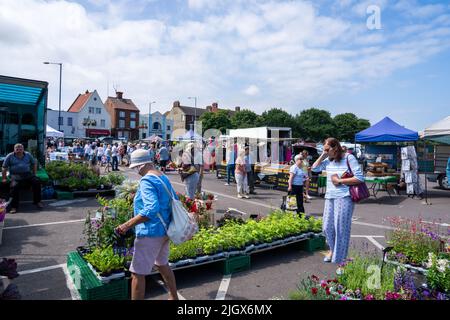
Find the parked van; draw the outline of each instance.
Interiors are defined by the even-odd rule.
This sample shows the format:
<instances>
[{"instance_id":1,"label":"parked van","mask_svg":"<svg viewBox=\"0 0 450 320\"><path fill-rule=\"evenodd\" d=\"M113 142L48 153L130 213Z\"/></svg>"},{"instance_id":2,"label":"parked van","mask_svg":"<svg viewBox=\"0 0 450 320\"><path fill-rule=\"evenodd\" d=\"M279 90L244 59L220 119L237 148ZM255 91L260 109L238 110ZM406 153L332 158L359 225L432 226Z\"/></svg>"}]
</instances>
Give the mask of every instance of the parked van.
<instances>
[{"instance_id":1,"label":"parked van","mask_svg":"<svg viewBox=\"0 0 450 320\"><path fill-rule=\"evenodd\" d=\"M441 188L450 189L449 179L450 171L450 146L446 145L436 145L434 153L434 174L427 175L427 180L431 182L437 182Z\"/></svg>"}]
</instances>

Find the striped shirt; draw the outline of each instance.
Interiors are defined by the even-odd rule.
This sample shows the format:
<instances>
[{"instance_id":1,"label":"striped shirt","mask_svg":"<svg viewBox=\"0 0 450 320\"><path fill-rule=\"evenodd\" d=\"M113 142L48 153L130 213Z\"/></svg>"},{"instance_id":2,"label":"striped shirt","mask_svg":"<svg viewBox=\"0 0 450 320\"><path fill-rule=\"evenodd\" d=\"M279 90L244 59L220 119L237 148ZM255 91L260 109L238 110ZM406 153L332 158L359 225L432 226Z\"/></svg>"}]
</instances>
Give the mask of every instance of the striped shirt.
<instances>
[{"instance_id":1,"label":"striped shirt","mask_svg":"<svg viewBox=\"0 0 450 320\"><path fill-rule=\"evenodd\" d=\"M345 185L335 186L332 182L331 177L335 174L337 174L339 178L347 171L348 171L347 158L351 169L355 178L356 178L362 182L364 182L364 176L356 158L352 155L349 154L339 162L334 161L330 161L328 158L322 161L320 165L311 170L315 172L320 172L325 170L327 174L327 188L325 198L328 199L342 198L350 195L349 186Z\"/></svg>"}]
</instances>

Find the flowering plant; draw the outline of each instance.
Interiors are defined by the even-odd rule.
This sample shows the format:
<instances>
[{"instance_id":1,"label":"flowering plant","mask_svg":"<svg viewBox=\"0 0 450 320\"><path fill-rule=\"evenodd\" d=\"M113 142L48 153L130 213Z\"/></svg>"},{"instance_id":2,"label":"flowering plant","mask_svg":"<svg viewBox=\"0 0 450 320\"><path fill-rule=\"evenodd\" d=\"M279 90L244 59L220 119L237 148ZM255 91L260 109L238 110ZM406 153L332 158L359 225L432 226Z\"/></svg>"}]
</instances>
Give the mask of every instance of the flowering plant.
<instances>
[{"instance_id":1,"label":"flowering plant","mask_svg":"<svg viewBox=\"0 0 450 320\"><path fill-rule=\"evenodd\" d=\"M445 259L439 259L435 254L430 252L428 257L428 261L425 265L429 268L427 274L427 281L431 288L439 291L444 292L450 293L450 267L449 260Z\"/></svg>"},{"instance_id":2,"label":"flowering plant","mask_svg":"<svg viewBox=\"0 0 450 320\"><path fill-rule=\"evenodd\" d=\"M444 251L444 238L440 235L439 224L435 223L429 223L425 222L420 219L416 220L406 219L400 217L396 217L387 219L395 229L387 234L387 243L394 248L388 254L388 258L403 263L407 263L418 266L423 266L430 252L437 254Z\"/></svg>"},{"instance_id":3,"label":"flowering plant","mask_svg":"<svg viewBox=\"0 0 450 320\"><path fill-rule=\"evenodd\" d=\"M320 280L320 278L315 275L306 277L306 279L302 279L299 285L297 286L298 290L297 292L291 294L291 299L298 300L337 300L341 297L337 293L336 285L337 281L336 279L324 280Z\"/></svg>"}]
</instances>

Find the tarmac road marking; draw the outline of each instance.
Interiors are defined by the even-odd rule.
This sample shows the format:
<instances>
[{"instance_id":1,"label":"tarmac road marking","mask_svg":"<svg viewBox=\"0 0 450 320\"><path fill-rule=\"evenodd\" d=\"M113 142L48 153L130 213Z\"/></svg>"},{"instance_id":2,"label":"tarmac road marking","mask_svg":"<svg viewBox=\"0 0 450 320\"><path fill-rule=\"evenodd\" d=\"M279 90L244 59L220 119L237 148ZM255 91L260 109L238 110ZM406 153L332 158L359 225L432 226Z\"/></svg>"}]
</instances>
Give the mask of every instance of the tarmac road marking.
<instances>
[{"instance_id":1,"label":"tarmac road marking","mask_svg":"<svg viewBox=\"0 0 450 320\"><path fill-rule=\"evenodd\" d=\"M371 236L367 236L366 238L371 242L378 248L381 250L384 250L384 247L377 241Z\"/></svg>"},{"instance_id":2,"label":"tarmac road marking","mask_svg":"<svg viewBox=\"0 0 450 320\"><path fill-rule=\"evenodd\" d=\"M78 292L75 287L73 282L69 275L69 274L66 264L62 265L62 269L65 275L66 281L66 285L70 293L72 300L81 300L81 299Z\"/></svg>"},{"instance_id":3,"label":"tarmac road marking","mask_svg":"<svg viewBox=\"0 0 450 320\"><path fill-rule=\"evenodd\" d=\"M67 200L63 200L59 201L49 204L49 206L56 207L64 206L69 205L74 203L85 202L90 199L86 198L79 198L81 199Z\"/></svg>"},{"instance_id":4,"label":"tarmac road marking","mask_svg":"<svg viewBox=\"0 0 450 320\"><path fill-rule=\"evenodd\" d=\"M162 280L155 280L168 294L169 292L169 291L165 284ZM186 300L186 298L184 297L177 291L178 298L181 300Z\"/></svg>"},{"instance_id":5,"label":"tarmac road marking","mask_svg":"<svg viewBox=\"0 0 450 320\"><path fill-rule=\"evenodd\" d=\"M224 275L224 276L219 287L215 300L225 300L226 294L227 293L231 278L232 275L231 274L229 275Z\"/></svg>"},{"instance_id":6,"label":"tarmac road marking","mask_svg":"<svg viewBox=\"0 0 450 320\"><path fill-rule=\"evenodd\" d=\"M56 225L60 224L77 223L86 221L86 219L81 219L79 220L74 220L55 222L38 224L26 225L19 226L5 227L4 226L3 230L8 230L25 228L41 226Z\"/></svg>"},{"instance_id":7,"label":"tarmac road marking","mask_svg":"<svg viewBox=\"0 0 450 320\"><path fill-rule=\"evenodd\" d=\"M376 235L370 235L372 236L366 235L351 235L352 238L365 238L369 237L376 238L383 238L386 236Z\"/></svg>"},{"instance_id":8,"label":"tarmac road marking","mask_svg":"<svg viewBox=\"0 0 450 320\"><path fill-rule=\"evenodd\" d=\"M425 221L421 221L424 223L438 225L446 227L450 227L450 224L446 223L440 223Z\"/></svg>"},{"instance_id":9,"label":"tarmac road marking","mask_svg":"<svg viewBox=\"0 0 450 320\"><path fill-rule=\"evenodd\" d=\"M382 225L369 223L357 221L353 221L352 224L367 226L371 227L384 229L391 230L395 230L395 228L393 227Z\"/></svg>"},{"instance_id":10,"label":"tarmac road marking","mask_svg":"<svg viewBox=\"0 0 450 320\"><path fill-rule=\"evenodd\" d=\"M52 270L64 267L66 265L64 264L58 264L60 265L56 265L45 267L39 268L18 272L20 276L21 275L25 275L29 274L38 273L40 272Z\"/></svg>"}]
</instances>

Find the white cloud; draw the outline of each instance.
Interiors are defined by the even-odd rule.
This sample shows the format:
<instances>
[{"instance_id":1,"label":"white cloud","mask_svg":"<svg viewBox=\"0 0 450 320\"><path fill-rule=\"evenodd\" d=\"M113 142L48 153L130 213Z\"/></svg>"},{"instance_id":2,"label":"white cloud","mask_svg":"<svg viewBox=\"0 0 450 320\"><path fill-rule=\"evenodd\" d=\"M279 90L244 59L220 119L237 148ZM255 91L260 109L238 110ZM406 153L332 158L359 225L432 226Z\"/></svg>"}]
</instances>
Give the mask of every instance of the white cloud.
<instances>
[{"instance_id":1,"label":"white cloud","mask_svg":"<svg viewBox=\"0 0 450 320\"><path fill-rule=\"evenodd\" d=\"M260 93L260 89L255 85L251 85L244 91L245 93L246 94L250 96L254 96L259 94Z\"/></svg>"},{"instance_id":2,"label":"white cloud","mask_svg":"<svg viewBox=\"0 0 450 320\"><path fill-rule=\"evenodd\" d=\"M104 100L108 79L111 94L113 83L119 84L126 97L132 98L145 113L149 101L157 101L155 108L165 112L175 99L188 104L187 96L199 96L198 106L205 106L218 99L223 107L236 105L253 106L259 112L271 105L282 106L292 112L298 112L298 106L313 103L319 98L338 92L356 91L403 68L425 61L434 54L448 49L449 39L450 15L435 10L435 18L425 21L417 17L408 19L409 25L394 26L383 24L388 30L372 32L365 27L365 19L353 20L323 14L313 2L299 1L235 1L229 7L225 1L188 1L189 8L199 12L195 20L187 18L170 23L165 19L149 18L134 21L127 18L130 12L119 11L130 5L130 0L114 2L103 0L89 0L94 4L105 9L100 14L89 12L79 4L66 1L19 0L0 0L0 51L5 58L0 59L0 70L7 75L46 80L50 82L50 107L57 105L59 76L56 67L41 64L47 60L63 62L63 104L65 110L81 91L97 89ZM369 2L356 5L357 1L348 1L342 4L351 7L359 13ZM139 0L140 8L152 1ZM378 1L387 11L390 7L384 1ZM218 7L227 9L210 11Z\"/></svg>"}]
</instances>

